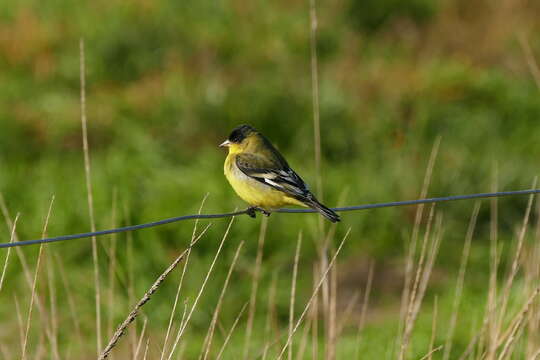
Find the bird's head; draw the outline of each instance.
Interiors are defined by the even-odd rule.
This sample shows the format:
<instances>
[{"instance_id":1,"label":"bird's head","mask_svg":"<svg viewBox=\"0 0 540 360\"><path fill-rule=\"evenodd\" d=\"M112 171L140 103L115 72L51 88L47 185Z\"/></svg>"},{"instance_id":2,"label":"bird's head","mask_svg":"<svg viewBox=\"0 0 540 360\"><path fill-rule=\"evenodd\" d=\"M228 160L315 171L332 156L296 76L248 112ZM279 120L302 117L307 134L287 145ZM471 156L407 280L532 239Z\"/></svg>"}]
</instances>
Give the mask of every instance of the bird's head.
<instances>
[{"instance_id":1,"label":"bird's head","mask_svg":"<svg viewBox=\"0 0 540 360\"><path fill-rule=\"evenodd\" d=\"M247 149L251 145L253 145L257 142L259 135L256 129L248 125L240 125L233 130L226 141L225 141L218 146L222 147L226 147L229 149L229 153L238 153L242 152Z\"/></svg>"}]
</instances>

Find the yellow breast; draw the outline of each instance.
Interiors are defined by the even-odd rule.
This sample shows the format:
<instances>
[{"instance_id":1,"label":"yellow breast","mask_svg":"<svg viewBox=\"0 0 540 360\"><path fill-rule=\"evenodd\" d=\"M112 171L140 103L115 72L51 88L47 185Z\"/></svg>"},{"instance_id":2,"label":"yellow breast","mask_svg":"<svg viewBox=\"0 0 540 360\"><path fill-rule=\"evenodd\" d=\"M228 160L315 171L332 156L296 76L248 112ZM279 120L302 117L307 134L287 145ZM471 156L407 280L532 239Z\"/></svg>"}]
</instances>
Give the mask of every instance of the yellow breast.
<instances>
[{"instance_id":1,"label":"yellow breast","mask_svg":"<svg viewBox=\"0 0 540 360\"><path fill-rule=\"evenodd\" d=\"M241 198L252 206L255 206L270 210L279 208L289 204L296 205L304 205L297 200L288 196L284 193L245 175L236 165L235 154L229 154L225 160L224 169L225 176L235 191Z\"/></svg>"}]
</instances>

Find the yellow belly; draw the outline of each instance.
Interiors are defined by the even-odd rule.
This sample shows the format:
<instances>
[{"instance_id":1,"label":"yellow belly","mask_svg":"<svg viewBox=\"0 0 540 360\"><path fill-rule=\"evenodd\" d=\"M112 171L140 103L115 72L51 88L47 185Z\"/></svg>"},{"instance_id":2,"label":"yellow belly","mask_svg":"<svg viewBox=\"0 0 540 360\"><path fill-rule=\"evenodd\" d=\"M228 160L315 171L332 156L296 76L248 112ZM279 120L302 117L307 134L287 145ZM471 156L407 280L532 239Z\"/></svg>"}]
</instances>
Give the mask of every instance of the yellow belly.
<instances>
[{"instance_id":1,"label":"yellow belly","mask_svg":"<svg viewBox=\"0 0 540 360\"><path fill-rule=\"evenodd\" d=\"M280 208L287 205L296 205L305 206L304 204L280 191L247 176L236 166L234 155L229 155L225 161L224 172L227 179L237 194L245 201L252 206L260 207L269 210Z\"/></svg>"}]
</instances>

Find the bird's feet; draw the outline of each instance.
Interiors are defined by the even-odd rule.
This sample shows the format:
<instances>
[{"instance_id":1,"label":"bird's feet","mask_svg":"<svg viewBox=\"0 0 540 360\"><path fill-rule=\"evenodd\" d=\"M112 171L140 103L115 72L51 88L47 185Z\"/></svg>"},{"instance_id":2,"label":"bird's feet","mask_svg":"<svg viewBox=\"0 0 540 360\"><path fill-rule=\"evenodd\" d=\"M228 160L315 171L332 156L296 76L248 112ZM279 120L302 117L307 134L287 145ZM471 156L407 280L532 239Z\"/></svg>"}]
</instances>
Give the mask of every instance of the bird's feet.
<instances>
[{"instance_id":1,"label":"bird's feet","mask_svg":"<svg viewBox=\"0 0 540 360\"><path fill-rule=\"evenodd\" d=\"M260 207L249 207L246 211L247 215L253 218L257 217L256 216L256 212L258 211L262 213L264 215L268 217L271 213L268 211Z\"/></svg>"}]
</instances>

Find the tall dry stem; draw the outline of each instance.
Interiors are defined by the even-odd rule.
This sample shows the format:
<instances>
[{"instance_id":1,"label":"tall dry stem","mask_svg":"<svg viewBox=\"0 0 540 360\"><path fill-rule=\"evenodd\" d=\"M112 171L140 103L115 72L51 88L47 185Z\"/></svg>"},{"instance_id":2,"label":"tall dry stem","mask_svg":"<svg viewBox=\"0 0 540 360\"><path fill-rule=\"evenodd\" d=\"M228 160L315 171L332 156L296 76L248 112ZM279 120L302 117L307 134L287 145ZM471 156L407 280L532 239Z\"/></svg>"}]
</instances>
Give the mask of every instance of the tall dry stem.
<instances>
[{"instance_id":1,"label":"tall dry stem","mask_svg":"<svg viewBox=\"0 0 540 360\"><path fill-rule=\"evenodd\" d=\"M330 270L333 266L337 257L350 233L351 229L349 228L346 233L336 251L329 264L318 283L314 290L303 311L297 321L294 327L291 335L289 335L285 344L282 348L278 356L278 360L282 358L285 352L290 344L295 333L302 322L305 316L317 295Z\"/></svg>"},{"instance_id":2,"label":"tall dry stem","mask_svg":"<svg viewBox=\"0 0 540 360\"><path fill-rule=\"evenodd\" d=\"M251 290L246 328L244 347L243 354L243 359L246 360L249 358L249 352L250 348L253 324L256 309L257 295L263 254L264 250L264 245L268 222L268 217L262 217L259 235L257 251L252 281Z\"/></svg>"},{"instance_id":3,"label":"tall dry stem","mask_svg":"<svg viewBox=\"0 0 540 360\"><path fill-rule=\"evenodd\" d=\"M2 289L9 261L11 250L13 248L8 248L4 262L2 273L0 277L0 292ZM11 229L10 242L11 243L15 241L16 228L18 219L20 214L17 214L13 223L13 225Z\"/></svg>"},{"instance_id":4,"label":"tall dry stem","mask_svg":"<svg viewBox=\"0 0 540 360\"><path fill-rule=\"evenodd\" d=\"M223 344L219 351L217 357L216 355L216 360L220 360L231 337L239 321L248 305L248 303L245 303L239 313L236 317L228 333L227 334Z\"/></svg>"},{"instance_id":5,"label":"tall dry stem","mask_svg":"<svg viewBox=\"0 0 540 360\"><path fill-rule=\"evenodd\" d=\"M452 343L461 301L462 297L465 275L470 251L471 243L474 232L481 203L476 201L469 223L461 258L457 281L452 305L452 309L450 323L447 330L443 356L443 360L447 360L451 353Z\"/></svg>"},{"instance_id":6,"label":"tall dry stem","mask_svg":"<svg viewBox=\"0 0 540 360\"><path fill-rule=\"evenodd\" d=\"M293 270L291 284L291 291L289 305L289 323L288 334L291 339L291 342L288 348L288 359L292 360L292 338L293 332L294 314L294 310L296 294L296 282L298 269L298 265L301 245L302 241L302 233L300 232L298 237L296 249L295 253Z\"/></svg>"},{"instance_id":7,"label":"tall dry stem","mask_svg":"<svg viewBox=\"0 0 540 360\"><path fill-rule=\"evenodd\" d=\"M100 354L98 358L99 360L106 359L110 354L112 350L116 345L119 340L124 334L128 327L137 317L140 309L149 301L151 297L159 288L168 275L175 269L179 262L183 260L187 251L185 249L157 279L137 303L132 310L118 328L109 341L108 345L105 348ZM201 233L196 240L198 241L206 232L210 225L208 225ZM193 246L197 243L195 241L189 246Z\"/></svg>"},{"instance_id":8,"label":"tall dry stem","mask_svg":"<svg viewBox=\"0 0 540 360\"><path fill-rule=\"evenodd\" d=\"M413 228L408 247L407 255L405 263L405 272L403 290L401 298L400 313L400 323L398 329L398 335L396 338L396 346L400 343L399 339L403 332L403 328L406 322L407 310L409 302L411 285L414 267L414 256L416 252L417 241L420 228L420 224L423 217L424 209L425 205L423 204L418 205L416 210ZM425 174L419 198L421 199L427 196L433 172L441 141L441 137L439 135L436 139L432 147Z\"/></svg>"},{"instance_id":9,"label":"tall dry stem","mask_svg":"<svg viewBox=\"0 0 540 360\"><path fill-rule=\"evenodd\" d=\"M26 322L25 336L23 342L21 358L26 360L26 352L28 341L32 316L32 312L34 305L34 299L37 297L36 292L38 277L41 261L43 250L43 244L41 244L39 249L31 292L31 295ZM42 234L42 238L46 238L47 229L54 201L54 196L52 196L50 204L45 219ZM59 358L57 346L53 346L53 355L55 359ZM55 341L53 341L53 345L57 345Z\"/></svg>"},{"instance_id":10,"label":"tall dry stem","mask_svg":"<svg viewBox=\"0 0 540 360\"><path fill-rule=\"evenodd\" d=\"M244 243L242 240L238 246L230 266L223 286L216 307L212 316L212 318L203 346L202 352L201 352L203 360L208 359L211 347L215 329L217 323L228 286L231 276L233 272L240 253Z\"/></svg>"},{"instance_id":11,"label":"tall dry stem","mask_svg":"<svg viewBox=\"0 0 540 360\"><path fill-rule=\"evenodd\" d=\"M164 340L162 349L160 357L160 360L163 360L167 349L168 341L170 335L175 313L183 283L188 266L191 252L191 247L189 247L186 255L176 293L175 297L169 318L166 334ZM194 225L192 233L191 242L195 241L199 219L196 219ZM208 198L209 194L207 193L202 200L200 206L198 210L198 214L201 213L207 198Z\"/></svg>"},{"instance_id":12,"label":"tall dry stem","mask_svg":"<svg viewBox=\"0 0 540 360\"><path fill-rule=\"evenodd\" d=\"M184 333L195 310L201 297L207 283L213 271L215 265L221 253L221 251L234 221L234 217L232 217L224 234L214 257L210 266L202 283L198 293L190 310L185 320L179 330L176 337L172 348L169 353L168 360L171 360L176 348L176 347Z\"/></svg>"},{"instance_id":13,"label":"tall dry stem","mask_svg":"<svg viewBox=\"0 0 540 360\"><path fill-rule=\"evenodd\" d=\"M93 196L89 150L87 130L86 99L86 89L85 48L84 41L81 37L79 44L80 52L80 102L83 146L85 175L86 183L88 208L91 228L92 233L96 231L93 202ZM94 235L92 238L92 255L94 271L95 301L96 323L96 342L97 354L99 355L102 347L101 343L102 339L101 330L101 295L99 275L99 263L97 245L97 240Z\"/></svg>"}]
</instances>

